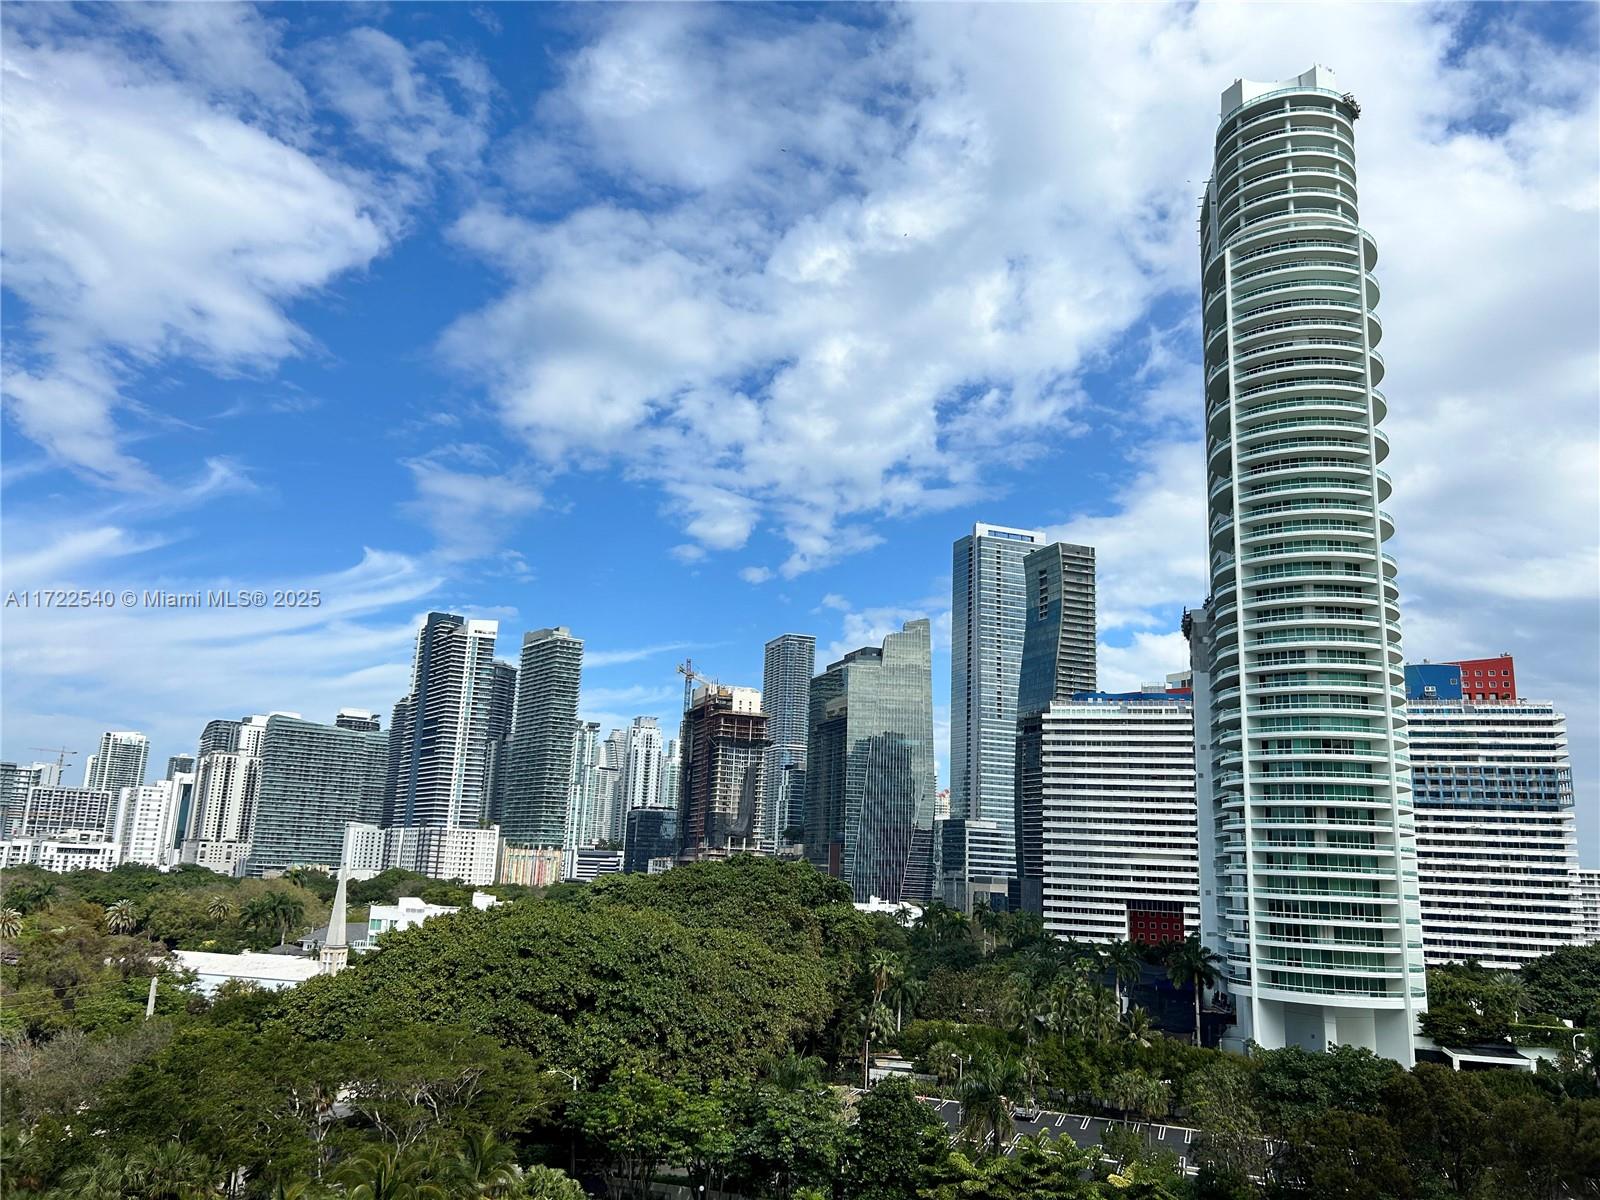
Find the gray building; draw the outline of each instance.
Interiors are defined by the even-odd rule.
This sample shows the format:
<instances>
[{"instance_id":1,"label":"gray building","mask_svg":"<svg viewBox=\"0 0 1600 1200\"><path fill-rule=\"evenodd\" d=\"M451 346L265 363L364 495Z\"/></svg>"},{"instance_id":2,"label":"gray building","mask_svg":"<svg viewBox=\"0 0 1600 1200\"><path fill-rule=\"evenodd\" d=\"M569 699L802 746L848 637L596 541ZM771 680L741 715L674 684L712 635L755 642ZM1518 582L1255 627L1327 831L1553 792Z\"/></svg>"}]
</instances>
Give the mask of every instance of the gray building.
<instances>
[{"instance_id":1,"label":"gray building","mask_svg":"<svg viewBox=\"0 0 1600 1200\"><path fill-rule=\"evenodd\" d=\"M489 811L491 819L498 824L503 815L506 784L509 771L509 751L516 701L517 668L513 664L497 660L493 665L493 684L490 710L489 745Z\"/></svg>"},{"instance_id":2,"label":"gray building","mask_svg":"<svg viewBox=\"0 0 1600 1200\"><path fill-rule=\"evenodd\" d=\"M1023 563L1025 594L1025 625L1018 686L1017 715L1042 712L1052 701L1065 700L1077 693L1097 690L1095 550L1091 547L1054 542L1027 554Z\"/></svg>"},{"instance_id":3,"label":"gray building","mask_svg":"<svg viewBox=\"0 0 1600 1200\"><path fill-rule=\"evenodd\" d=\"M916 619L886 637L881 647L866 647L849 653L813 679L810 692L807 774L807 855L814 864L849 883L858 902L876 896L889 901L927 899L931 885L935 791L932 718L931 633L927 619Z\"/></svg>"},{"instance_id":4,"label":"gray building","mask_svg":"<svg viewBox=\"0 0 1600 1200\"><path fill-rule=\"evenodd\" d=\"M792 781L787 769L797 767L803 772L805 764L810 682L815 670L815 636L788 632L765 643L762 702L768 721L768 736L771 743L766 752L763 776L764 797L762 807L764 826L759 835L767 849L775 849L785 841L785 832L804 824L804 811L794 803L798 798L785 784Z\"/></svg>"},{"instance_id":5,"label":"gray building","mask_svg":"<svg viewBox=\"0 0 1600 1200\"><path fill-rule=\"evenodd\" d=\"M238 749L241 721L228 719L214 719L205 725L200 738L196 758L202 758L210 753L221 751L228 752Z\"/></svg>"},{"instance_id":6,"label":"gray building","mask_svg":"<svg viewBox=\"0 0 1600 1200\"><path fill-rule=\"evenodd\" d=\"M386 801L386 824L409 826L477 826L488 817L489 749L494 690L494 655L497 621L466 620L457 615L436 612L428 614L416 640L411 693L397 706L391 731L393 788Z\"/></svg>"},{"instance_id":7,"label":"gray building","mask_svg":"<svg viewBox=\"0 0 1600 1200\"><path fill-rule=\"evenodd\" d=\"M181 774L193 774L196 768L196 759L194 755L186 754L170 755L167 762L166 771L163 777L167 779L172 779Z\"/></svg>"},{"instance_id":8,"label":"gray building","mask_svg":"<svg viewBox=\"0 0 1600 1200\"><path fill-rule=\"evenodd\" d=\"M626 816L622 868L623 873L646 873L652 859L676 856L678 839L676 811L658 807L644 807L630 810Z\"/></svg>"},{"instance_id":9,"label":"gray building","mask_svg":"<svg viewBox=\"0 0 1600 1200\"><path fill-rule=\"evenodd\" d=\"M1041 532L978 523L970 534L954 542L952 567L951 730L950 757L951 817L965 816L995 822L1005 839L1013 837L1017 698L1026 620L1024 559L1045 541Z\"/></svg>"},{"instance_id":10,"label":"gray building","mask_svg":"<svg viewBox=\"0 0 1600 1200\"><path fill-rule=\"evenodd\" d=\"M104 838L111 838L115 818L117 797L105 789L36 786L29 789L20 828L23 837L49 837L67 834L92 834Z\"/></svg>"},{"instance_id":11,"label":"gray building","mask_svg":"<svg viewBox=\"0 0 1600 1200\"><path fill-rule=\"evenodd\" d=\"M338 710L334 723L336 728L366 732L377 732L380 728L380 721L377 715L367 710L347 708Z\"/></svg>"},{"instance_id":12,"label":"gray building","mask_svg":"<svg viewBox=\"0 0 1600 1200\"><path fill-rule=\"evenodd\" d=\"M560 847L564 844L573 761L573 731L577 716L584 643L563 626L532 631L524 635L517 681L516 707L509 748L509 765L500 823L504 839L510 844L543 847Z\"/></svg>"},{"instance_id":13,"label":"gray building","mask_svg":"<svg viewBox=\"0 0 1600 1200\"><path fill-rule=\"evenodd\" d=\"M269 717L261 747L254 825L246 874L258 876L300 865L339 867L347 822L376 822L382 816L388 747L387 736L375 729L355 729L278 715Z\"/></svg>"}]
</instances>

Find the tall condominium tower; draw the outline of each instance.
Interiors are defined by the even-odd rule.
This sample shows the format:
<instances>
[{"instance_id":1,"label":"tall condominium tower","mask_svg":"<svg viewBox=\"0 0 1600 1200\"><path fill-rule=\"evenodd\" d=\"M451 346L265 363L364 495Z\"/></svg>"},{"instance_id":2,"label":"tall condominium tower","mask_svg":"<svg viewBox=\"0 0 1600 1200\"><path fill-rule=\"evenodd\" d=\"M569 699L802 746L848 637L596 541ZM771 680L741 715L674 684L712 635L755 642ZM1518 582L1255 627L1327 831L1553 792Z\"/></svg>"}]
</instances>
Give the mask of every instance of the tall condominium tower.
<instances>
[{"instance_id":1,"label":"tall condominium tower","mask_svg":"<svg viewBox=\"0 0 1600 1200\"><path fill-rule=\"evenodd\" d=\"M1198 924L1198 876L1196 839L1193 712L1189 697L1159 693L1116 695L1082 693L1019 719L1019 724L1038 728L1040 736L1026 740L1018 762L1020 809L1026 820L1018 844L1039 846L1041 852L1024 860L1024 895L1035 892L1047 931L1057 936L1102 941L1127 939L1153 945L1182 938Z\"/></svg>"},{"instance_id":2,"label":"tall condominium tower","mask_svg":"<svg viewBox=\"0 0 1600 1200\"><path fill-rule=\"evenodd\" d=\"M302 865L340 866L346 823L375 823L382 817L388 749L388 736L376 730L323 724L289 716L273 715L267 722L261 745L254 820L246 873L257 876Z\"/></svg>"},{"instance_id":3,"label":"tall condominium tower","mask_svg":"<svg viewBox=\"0 0 1600 1200\"><path fill-rule=\"evenodd\" d=\"M709 684L695 688L683 724L682 776L678 833L684 853L692 857L708 851L761 850L756 834L761 824L763 759L769 744L761 691L751 688Z\"/></svg>"},{"instance_id":4,"label":"tall condominium tower","mask_svg":"<svg viewBox=\"0 0 1600 1200\"><path fill-rule=\"evenodd\" d=\"M598 781L595 773L600 764L599 722L578 720L573 723L572 738L573 742L572 763L569 779L567 816L563 842L564 849L592 845L596 837L595 809Z\"/></svg>"},{"instance_id":5,"label":"tall condominium tower","mask_svg":"<svg viewBox=\"0 0 1600 1200\"><path fill-rule=\"evenodd\" d=\"M535 630L524 635L517 679L517 699L509 751L509 764L501 825L507 843L540 847L563 846L571 780L573 747L572 732L578 713L583 643L564 626Z\"/></svg>"},{"instance_id":6,"label":"tall condominium tower","mask_svg":"<svg viewBox=\"0 0 1600 1200\"><path fill-rule=\"evenodd\" d=\"M208 743L232 747L207 751L199 760L184 829L181 859L226 874L236 874L243 869L250 850L259 791L260 752L267 724L273 716L298 714L262 714L227 722L211 722L206 729L227 728L227 738Z\"/></svg>"},{"instance_id":7,"label":"tall condominium tower","mask_svg":"<svg viewBox=\"0 0 1600 1200\"><path fill-rule=\"evenodd\" d=\"M970 534L954 542L952 570L951 722L950 727L951 817L971 817L994 822L1001 835L1001 862L1009 862L1013 832L1016 705L1026 619L1024 558L1045 541L1041 532L978 523Z\"/></svg>"},{"instance_id":8,"label":"tall condominium tower","mask_svg":"<svg viewBox=\"0 0 1600 1200\"><path fill-rule=\"evenodd\" d=\"M1425 957L1429 963L1475 959L1492 968L1512 969L1582 937L1581 903L1577 887L1576 819L1565 717L1547 702L1509 700L1476 702L1461 700L1459 688L1441 695L1418 695L1410 686L1414 671L1408 668L1410 754L1414 778L1419 880Z\"/></svg>"},{"instance_id":9,"label":"tall condominium tower","mask_svg":"<svg viewBox=\"0 0 1600 1200\"><path fill-rule=\"evenodd\" d=\"M887 636L881 646L854 650L811 681L807 762L807 853L814 864L849 883L858 902L876 896L890 901L927 899L931 888L935 786L932 721L931 631L927 619L915 619Z\"/></svg>"},{"instance_id":10,"label":"tall condominium tower","mask_svg":"<svg viewBox=\"0 0 1600 1200\"><path fill-rule=\"evenodd\" d=\"M458 615L430 612L417 636L411 691L396 708L391 730L393 790L386 800L386 824L398 826L476 826L488 816L489 750L494 693L494 654L498 625L494 620L467 620Z\"/></svg>"},{"instance_id":11,"label":"tall condominium tower","mask_svg":"<svg viewBox=\"0 0 1600 1200\"><path fill-rule=\"evenodd\" d=\"M661 800L664 752L662 735L657 717L640 716L633 719L625 734L625 755L622 767L621 785L622 791L620 824L626 827L626 813L638 808L660 806Z\"/></svg>"},{"instance_id":12,"label":"tall condominium tower","mask_svg":"<svg viewBox=\"0 0 1600 1200\"><path fill-rule=\"evenodd\" d=\"M143 784L148 762L149 746L148 738L141 732L103 732L85 784L89 789L110 791L115 797L123 787L136 787Z\"/></svg>"},{"instance_id":13,"label":"tall condominium tower","mask_svg":"<svg viewBox=\"0 0 1600 1200\"><path fill-rule=\"evenodd\" d=\"M184 785L176 778L166 778L155 783L122 789L118 799L114 838L120 848L120 862L165 867L172 862L177 834L180 791Z\"/></svg>"},{"instance_id":14,"label":"tall condominium tower","mask_svg":"<svg viewBox=\"0 0 1600 1200\"><path fill-rule=\"evenodd\" d=\"M1203 323L1211 592L1205 613L1185 621L1197 645L1195 685L1206 787L1200 809L1203 938L1225 958L1225 985L1238 1004L1236 1034L1267 1047L1355 1044L1410 1065L1417 1014L1426 1006L1395 563L1381 548L1393 525L1380 505L1392 488L1379 464L1388 454L1382 392L1374 241L1358 224L1353 130L1359 107L1323 67L1284 83L1235 82L1225 93L1202 217Z\"/></svg>"},{"instance_id":15,"label":"tall condominium tower","mask_svg":"<svg viewBox=\"0 0 1600 1200\"><path fill-rule=\"evenodd\" d=\"M509 771L509 750L516 702L517 668L512 664L496 660L493 666L492 694L489 718L488 780L488 810L492 821L499 822L503 815L505 790Z\"/></svg>"},{"instance_id":16,"label":"tall condominium tower","mask_svg":"<svg viewBox=\"0 0 1600 1200\"><path fill-rule=\"evenodd\" d=\"M1025 623L1017 699L1017 715L1040 712L1053 701L1064 700L1077 693L1097 690L1095 548L1054 542L1028 553L1023 560Z\"/></svg>"},{"instance_id":17,"label":"tall condominium tower","mask_svg":"<svg viewBox=\"0 0 1600 1200\"><path fill-rule=\"evenodd\" d=\"M786 832L803 825L804 813L794 809L803 804L803 795L796 796L794 769L805 770L810 681L815 670L815 636L788 632L766 642L762 696L771 742L764 765L762 812L765 824L759 835L767 849L777 849Z\"/></svg>"}]
</instances>

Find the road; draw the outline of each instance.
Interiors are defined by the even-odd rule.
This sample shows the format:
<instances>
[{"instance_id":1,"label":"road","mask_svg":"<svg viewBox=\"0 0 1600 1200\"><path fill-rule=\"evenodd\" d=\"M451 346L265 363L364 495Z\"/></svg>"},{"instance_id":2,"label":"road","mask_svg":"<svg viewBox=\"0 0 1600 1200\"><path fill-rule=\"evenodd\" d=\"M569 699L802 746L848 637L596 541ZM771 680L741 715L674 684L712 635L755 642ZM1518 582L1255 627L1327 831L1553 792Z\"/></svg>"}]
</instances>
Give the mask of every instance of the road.
<instances>
[{"instance_id":1,"label":"road","mask_svg":"<svg viewBox=\"0 0 1600 1200\"><path fill-rule=\"evenodd\" d=\"M1014 1132L1005 1149L1008 1154L1012 1153L1021 1137L1043 1131L1058 1137L1065 1136L1080 1148L1099 1147L1103 1129L1120 1123L1105 1118L1041 1110L1034 1120L1014 1119ZM1189 1156L1199 1133L1194 1128L1156 1123L1134 1122L1130 1127L1141 1134L1153 1149L1169 1151L1176 1155L1179 1167L1187 1174L1194 1174L1197 1169ZM925 1102L937 1112L953 1132L959 1128L961 1111L959 1101L922 1096Z\"/></svg>"}]
</instances>

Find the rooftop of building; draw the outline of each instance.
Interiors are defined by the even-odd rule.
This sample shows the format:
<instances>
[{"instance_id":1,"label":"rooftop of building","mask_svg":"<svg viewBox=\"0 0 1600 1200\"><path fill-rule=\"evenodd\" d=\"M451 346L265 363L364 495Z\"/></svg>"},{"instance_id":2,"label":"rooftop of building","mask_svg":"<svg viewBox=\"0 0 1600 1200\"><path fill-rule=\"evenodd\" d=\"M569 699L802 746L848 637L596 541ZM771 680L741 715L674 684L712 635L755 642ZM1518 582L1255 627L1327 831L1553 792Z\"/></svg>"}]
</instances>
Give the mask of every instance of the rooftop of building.
<instances>
[{"instance_id":1,"label":"rooftop of building","mask_svg":"<svg viewBox=\"0 0 1600 1200\"><path fill-rule=\"evenodd\" d=\"M198 951L178 950L172 952L172 956L182 968L207 976L223 976L234 979L297 983L321 974L321 964L314 959L250 951L234 954Z\"/></svg>"}]
</instances>

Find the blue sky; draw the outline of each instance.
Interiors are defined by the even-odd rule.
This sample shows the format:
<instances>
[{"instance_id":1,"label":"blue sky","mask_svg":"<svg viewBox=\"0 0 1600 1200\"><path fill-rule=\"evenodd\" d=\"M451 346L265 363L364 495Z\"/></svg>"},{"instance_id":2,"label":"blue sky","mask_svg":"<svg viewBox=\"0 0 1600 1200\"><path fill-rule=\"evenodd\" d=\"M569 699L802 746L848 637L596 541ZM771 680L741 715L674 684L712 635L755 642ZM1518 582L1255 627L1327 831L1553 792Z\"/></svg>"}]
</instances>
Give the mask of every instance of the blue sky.
<instances>
[{"instance_id":1,"label":"blue sky","mask_svg":"<svg viewBox=\"0 0 1600 1200\"><path fill-rule=\"evenodd\" d=\"M566 623L588 642L584 709L606 723L675 712L683 656L725 681L758 684L761 642L786 629L816 633L821 657L877 639L911 615L935 619L937 717L947 717L950 543L977 519L1042 528L1100 550L1103 681L1124 688L1183 665L1177 615L1204 597L1194 214L1221 92L1234 78L1281 79L1323 61L1361 98L1362 219L1378 239L1407 653L1437 659L1513 650L1526 693L1558 700L1570 714L1586 859L1598 863L1597 544L1596 29L1587 6L907 7L424 5L5 7L3 517L5 588L320 588L323 606L307 612L3 611L3 754L29 761L34 745L89 747L104 728L149 730L157 757L191 747L205 719L281 708L326 718L340 705L386 709L403 690L415 622L431 607L498 619L507 657L527 628Z\"/></svg>"}]
</instances>

